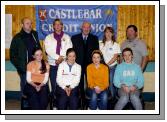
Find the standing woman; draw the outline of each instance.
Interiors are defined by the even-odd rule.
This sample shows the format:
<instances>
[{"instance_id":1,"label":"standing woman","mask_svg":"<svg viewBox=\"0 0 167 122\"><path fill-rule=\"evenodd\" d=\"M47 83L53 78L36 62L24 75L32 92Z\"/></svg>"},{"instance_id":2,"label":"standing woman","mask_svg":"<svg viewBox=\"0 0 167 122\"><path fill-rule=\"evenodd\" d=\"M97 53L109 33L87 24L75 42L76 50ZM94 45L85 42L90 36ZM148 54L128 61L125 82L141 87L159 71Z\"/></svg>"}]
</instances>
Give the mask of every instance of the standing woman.
<instances>
[{"instance_id":1,"label":"standing woman","mask_svg":"<svg viewBox=\"0 0 167 122\"><path fill-rule=\"evenodd\" d=\"M100 50L94 50L92 54L92 59L93 63L89 64L87 67L87 78L88 88L88 92L90 96L90 99L89 108L96 111L97 107L102 110L106 110L107 108L107 103L108 97L107 90L109 86L109 71L108 67L104 64L103 63L103 58L102 54ZM96 100L99 99L100 99L100 101Z\"/></svg>"},{"instance_id":2,"label":"standing woman","mask_svg":"<svg viewBox=\"0 0 167 122\"><path fill-rule=\"evenodd\" d=\"M72 43L69 35L65 33L64 34L63 27L63 22L59 19L55 19L53 23L53 26L54 32L46 36L44 43L47 55L48 62L50 66L49 77L50 77L51 89L51 95L53 99L53 109L55 109L57 105L56 104L56 100L54 99L54 95L53 95L56 89L56 80L58 65L62 62L64 61L66 54L67 49L72 47Z\"/></svg>"},{"instance_id":3,"label":"standing woman","mask_svg":"<svg viewBox=\"0 0 167 122\"><path fill-rule=\"evenodd\" d=\"M114 29L111 27L106 27L104 31L103 43L101 44L100 45L100 50L101 50L104 57L104 59L105 63L109 66L110 72L110 90L113 98L114 96L115 98L115 89L113 85L113 80L115 69L117 65L117 59L120 53L121 53L120 46L116 42L114 34Z\"/></svg>"},{"instance_id":4,"label":"standing woman","mask_svg":"<svg viewBox=\"0 0 167 122\"><path fill-rule=\"evenodd\" d=\"M77 110L79 105L79 88L78 86L80 81L81 73L81 66L75 62L76 58L76 54L73 48L69 48L66 53L67 60L61 63L58 68L57 77L56 97L58 101L58 103L57 107L59 110L63 110L67 109L68 105L70 110Z\"/></svg>"},{"instance_id":5,"label":"standing woman","mask_svg":"<svg viewBox=\"0 0 167 122\"><path fill-rule=\"evenodd\" d=\"M36 48L35 50L34 48L33 54L32 52L34 60L29 63L28 62L27 69L27 75L26 80L27 78L27 83L25 87L24 91L28 98L29 103L32 110L45 110L47 108L48 102L48 88L47 83L49 75L49 64L45 62L42 58L43 58L42 51L42 49L40 48Z\"/></svg>"}]
</instances>

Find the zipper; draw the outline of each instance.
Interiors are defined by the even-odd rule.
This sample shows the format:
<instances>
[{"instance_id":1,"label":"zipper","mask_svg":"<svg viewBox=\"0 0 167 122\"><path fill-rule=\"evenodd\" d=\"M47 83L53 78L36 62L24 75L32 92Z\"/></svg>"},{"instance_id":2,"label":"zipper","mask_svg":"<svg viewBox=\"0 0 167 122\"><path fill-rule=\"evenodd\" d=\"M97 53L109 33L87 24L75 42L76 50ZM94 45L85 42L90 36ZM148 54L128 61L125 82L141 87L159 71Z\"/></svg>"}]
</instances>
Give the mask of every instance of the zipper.
<instances>
[{"instance_id":1,"label":"zipper","mask_svg":"<svg viewBox=\"0 0 167 122\"><path fill-rule=\"evenodd\" d=\"M27 52L27 64L28 62L28 50Z\"/></svg>"},{"instance_id":2,"label":"zipper","mask_svg":"<svg viewBox=\"0 0 167 122\"><path fill-rule=\"evenodd\" d=\"M32 32L33 39L34 39L36 43L36 47L38 47L36 38L35 37L33 33Z\"/></svg>"}]
</instances>

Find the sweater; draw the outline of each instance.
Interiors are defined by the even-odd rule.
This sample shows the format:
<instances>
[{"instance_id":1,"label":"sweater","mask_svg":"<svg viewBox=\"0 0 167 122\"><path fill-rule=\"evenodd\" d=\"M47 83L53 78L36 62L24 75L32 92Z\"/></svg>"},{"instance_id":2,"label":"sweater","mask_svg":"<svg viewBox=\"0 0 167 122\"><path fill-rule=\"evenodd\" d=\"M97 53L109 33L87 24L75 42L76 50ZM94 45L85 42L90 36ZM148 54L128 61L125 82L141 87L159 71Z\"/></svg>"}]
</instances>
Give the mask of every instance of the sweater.
<instances>
[{"instance_id":1,"label":"sweater","mask_svg":"<svg viewBox=\"0 0 167 122\"><path fill-rule=\"evenodd\" d=\"M129 87L132 87L130 86L134 85L139 89L143 87L144 85L144 77L142 73L141 69L137 64L133 63L127 64L129 63L122 62L124 63L119 64L116 69L115 71L114 80L114 85L119 88L121 88L121 85L124 84Z\"/></svg>"},{"instance_id":2,"label":"sweater","mask_svg":"<svg viewBox=\"0 0 167 122\"><path fill-rule=\"evenodd\" d=\"M103 91L109 87L109 70L107 66L103 64L100 64L100 65L97 69L93 63L91 65L90 63L87 67L87 78L88 88L91 88L92 89L97 86Z\"/></svg>"}]
</instances>

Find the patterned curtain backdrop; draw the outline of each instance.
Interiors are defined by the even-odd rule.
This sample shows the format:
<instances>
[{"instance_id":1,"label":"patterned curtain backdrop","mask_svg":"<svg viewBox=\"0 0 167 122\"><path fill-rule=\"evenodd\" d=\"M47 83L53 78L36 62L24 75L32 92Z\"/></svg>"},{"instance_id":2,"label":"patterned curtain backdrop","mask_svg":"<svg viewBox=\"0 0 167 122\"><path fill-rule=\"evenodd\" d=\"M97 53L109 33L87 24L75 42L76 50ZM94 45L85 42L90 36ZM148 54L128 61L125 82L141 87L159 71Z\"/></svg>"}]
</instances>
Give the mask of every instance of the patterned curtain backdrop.
<instances>
[{"instance_id":1,"label":"patterned curtain backdrop","mask_svg":"<svg viewBox=\"0 0 167 122\"><path fill-rule=\"evenodd\" d=\"M126 27L130 24L134 24L137 26L139 31L138 36L142 39L144 40L147 45L149 56L149 60L155 61L155 27L154 29L155 23L155 7L151 5L120 5L119 7L118 5L118 9L117 36L117 42L119 42L121 44L126 38ZM35 10L35 6L31 5L8 5L6 6L5 7L5 13L8 14L12 14L12 32L13 36L18 32L20 31L21 25L20 21L22 18L26 16L32 18L33 22L33 26L35 29L36 25ZM5 59L8 60L9 60L9 49L5 49ZM43 45L43 41L41 41L41 45Z\"/></svg>"},{"instance_id":2,"label":"patterned curtain backdrop","mask_svg":"<svg viewBox=\"0 0 167 122\"><path fill-rule=\"evenodd\" d=\"M144 40L147 45L148 52L150 61L154 61L155 59L155 6L151 5L120 5L122 6L118 6L118 18L117 37L117 41L121 44L126 38L126 29L129 24L135 24L138 28L138 37L143 40ZM157 41L159 41L158 39Z\"/></svg>"}]
</instances>

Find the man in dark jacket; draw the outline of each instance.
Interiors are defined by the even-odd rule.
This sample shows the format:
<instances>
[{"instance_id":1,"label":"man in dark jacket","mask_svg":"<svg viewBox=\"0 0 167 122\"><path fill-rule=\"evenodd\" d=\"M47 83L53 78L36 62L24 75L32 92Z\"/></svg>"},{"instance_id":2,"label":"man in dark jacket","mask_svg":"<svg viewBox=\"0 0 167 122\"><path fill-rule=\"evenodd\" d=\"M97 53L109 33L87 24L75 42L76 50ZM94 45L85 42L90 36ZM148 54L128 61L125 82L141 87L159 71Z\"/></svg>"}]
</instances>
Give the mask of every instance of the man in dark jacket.
<instances>
[{"instance_id":1,"label":"man in dark jacket","mask_svg":"<svg viewBox=\"0 0 167 122\"><path fill-rule=\"evenodd\" d=\"M38 36L37 32L32 29L32 22L30 18L24 17L26 18L23 18L21 22L22 22L22 27L21 31L14 36L11 43L10 50L10 59L13 65L15 66L20 77L20 83L21 97L23 94L23 90L26 83L26 71L27 63L33 60L32 53L32 52L34 49L35 48L40 47L40 42L39 44Z\"/></svg>"},{"instance_id":2,"label":"man in dark jacket","mask_svg":"<svg viewBox=\"0 0 167 122\"><path fill-rule=\"evenodd\" d=\"M85 96L84 89L84 75L86 72L86 68L88 64L92 63L91 55L93 51L99 49L99 46L98 37L90 33L91 29L91 23L84 21L86 22L83 22L81 30L83 31L79 34L72 36L71 40L72 40L74 51L75 49L76 55L76 62L81 65L82 69L80 84L79 84L82 100L83 101L82 104L84 101ZM82 105L82 106L83 107L85 105Z\"/></svg>"}]
</instances>

